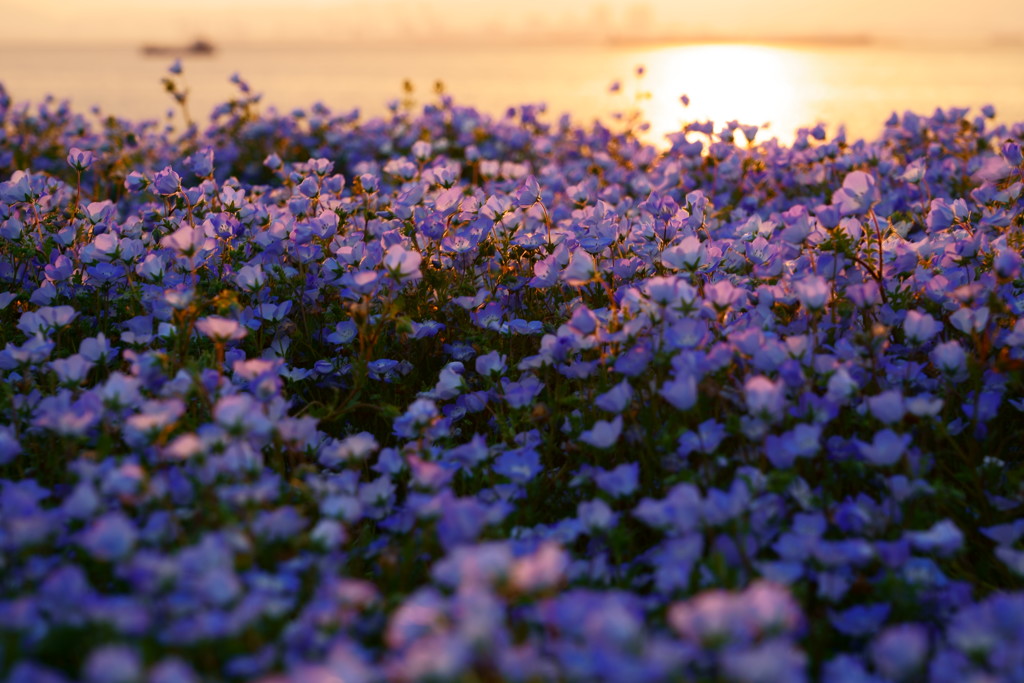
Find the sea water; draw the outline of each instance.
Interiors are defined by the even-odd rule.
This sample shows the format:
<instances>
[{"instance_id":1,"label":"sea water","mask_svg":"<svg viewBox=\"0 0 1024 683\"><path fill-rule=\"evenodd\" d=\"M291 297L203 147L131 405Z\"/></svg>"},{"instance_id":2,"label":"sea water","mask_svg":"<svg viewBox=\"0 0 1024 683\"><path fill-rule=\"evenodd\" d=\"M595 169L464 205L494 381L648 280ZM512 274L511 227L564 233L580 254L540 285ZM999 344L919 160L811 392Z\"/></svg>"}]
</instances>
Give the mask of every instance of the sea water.
<instances>
[{"instance_id":1,"label":"sea water","mask_svg":"<svg viewBox=\"0 0 1024 683\"><path fill-rule=\"evenodd\" d=\"M884 45L787 45L712 43L682 45L485 45L233 46L221 46L210 56L183 56L183 80L189 92L188 105L193 117L202 122L215 105L239 94L229 77L237 73L262 95L261 108L277 107L282 114L320 102L339 113L357 109L366 117L386 114L389 102L408 100L418 106L437 101L437 84L459 104L470 105L500 117L510 105L544 103L550 122L565 112L584 125L598 118L608 125L626 125L614 115L636 113L651 126L645 136L657 145L689 120L770 125L758 133L759 140L774 136L788 143L798 128L824 122L831 134L844 125L849 138L876 137L890 113L910 110L929 115L937 108L995 106L1000 121L1024 121L1024 47L967 48ZM137 47L0 48L0 80L16 102L38 103L47 95L68 100L82 112L96 105L103 113L135 119L179 118L174 101L160 84L174 58L145 56ZM402 89L406 80L412 87L411 95Z\"/></svg>"}]
</instances>

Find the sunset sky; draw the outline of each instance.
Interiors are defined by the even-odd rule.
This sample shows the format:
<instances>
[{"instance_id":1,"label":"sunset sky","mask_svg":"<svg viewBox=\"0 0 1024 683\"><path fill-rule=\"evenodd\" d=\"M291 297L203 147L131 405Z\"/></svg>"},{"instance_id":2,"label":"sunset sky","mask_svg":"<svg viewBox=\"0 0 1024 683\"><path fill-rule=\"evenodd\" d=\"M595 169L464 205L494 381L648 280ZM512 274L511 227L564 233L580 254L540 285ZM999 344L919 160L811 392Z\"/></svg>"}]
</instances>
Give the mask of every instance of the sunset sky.
<instances>
[{"instance_id":1,"label":"sunset sky","mask_svg":"<svg viewBox=\"0 0 1024 683\"><path fill-rule=\"evenodd\" d=\"M758 38L818 35L863 35L909 43L988 43L994 38L1024 40L1024 3L1019 0L992 0L971 4L958 0L860 0L840 4L813 0L718 0L714 3L687 0L638 0L634 3L608 0L520 0L515 3L472 0L178 0L174 2L130 0L5 0L0 28L0 44L138 44L144 42L189 41L200 35L221 43L271 43L414 40L419 42L472 39L481 42L519 40L603 40L609 36Z\"/></svg>"}]
</instances>

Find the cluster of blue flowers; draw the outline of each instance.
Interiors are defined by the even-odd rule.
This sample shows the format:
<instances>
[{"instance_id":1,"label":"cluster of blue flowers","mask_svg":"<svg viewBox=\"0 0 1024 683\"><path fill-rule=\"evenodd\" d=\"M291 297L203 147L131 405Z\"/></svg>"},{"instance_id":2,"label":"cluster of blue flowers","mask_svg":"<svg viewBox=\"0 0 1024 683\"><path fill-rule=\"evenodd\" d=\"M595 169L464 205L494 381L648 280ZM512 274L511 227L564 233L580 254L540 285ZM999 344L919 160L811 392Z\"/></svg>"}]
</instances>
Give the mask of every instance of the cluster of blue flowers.
<instances>
[{"instance_id":1,"label":"cluster of blue flowers","mask_svg":"<svg viewBox=\"0 0 1024 683\"><path fill-rule=\"evenodd\" d=\"M78 114L65 104L17 105L0 89L0 680L173 683L210 680L315 681L909 681L1024 680L1024 200L1023 125L995 125L992 110L894 115L878 140L851 142L820 127L800 131L793 145L754 141L756 127L695 121L656 150L632 129L546 121L540 107L523 106L497 119L444 98L419 110L396 105L388 117L369 120L317 106L284 114L258 110L259 97L239 78L239 96L216 110L204 130Z\"/></svg>"}]
</instances>

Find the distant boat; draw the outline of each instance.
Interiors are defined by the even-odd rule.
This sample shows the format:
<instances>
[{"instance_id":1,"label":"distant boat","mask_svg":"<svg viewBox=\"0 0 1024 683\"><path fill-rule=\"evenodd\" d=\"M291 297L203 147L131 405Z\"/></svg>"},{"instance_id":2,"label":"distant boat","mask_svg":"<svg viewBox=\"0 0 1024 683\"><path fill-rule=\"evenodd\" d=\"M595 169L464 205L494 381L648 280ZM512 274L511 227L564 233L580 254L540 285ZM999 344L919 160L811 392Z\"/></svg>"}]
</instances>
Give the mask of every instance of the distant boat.
<instances>
[{"instance_id":1,"label":"distant boat","mask_svg":"<svg viewBox=\"0 0 1024 683\"><path fill-rule=\"evenodd\" d=\"M212 54L215 50L214 46L209 42L203 39L198 39L189 45L181 46L145 45L141 48L143 54L150 56L183 56L188 55L203 56Z\"/></svg>"}]
</instances>

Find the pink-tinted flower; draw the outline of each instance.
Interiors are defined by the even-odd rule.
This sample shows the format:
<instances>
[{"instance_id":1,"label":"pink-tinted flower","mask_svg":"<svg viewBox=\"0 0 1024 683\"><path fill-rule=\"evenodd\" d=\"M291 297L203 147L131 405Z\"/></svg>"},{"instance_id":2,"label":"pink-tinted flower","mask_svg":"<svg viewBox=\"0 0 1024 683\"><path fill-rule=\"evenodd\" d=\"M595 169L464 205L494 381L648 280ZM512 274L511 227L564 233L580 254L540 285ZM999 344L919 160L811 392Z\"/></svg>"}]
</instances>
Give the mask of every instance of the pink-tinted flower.
<instances>
[{"instance_id":1,"label":"pink-tinted flower","mask_svg":"<svg viewBox=\"0 0 1024 683\"><path fill-rule=\"evenodd\" d=\"M570 557L559 545L553 542L543 542L533 554L521 557L515 561L509 573L510 582L517 590L528 593L540 591L556 586L562 581L569 564Z\"/></svg>"},{"instance_id":2,"label":"pink-tinted flower","mask_svg":"<svg viewBox=\"0 0 1024 683\"><path fill-rule=\"evenodd\" d=\"M785 405L785 387L781 380L774 382L764 375L757 375L747 380L744 385L744 396L748 412L753 416L771 419L775 419L780 416Z\"/></svg>"},{"instance_id":3,"label":"pink-tinted flower","mask_svg":"<svg viewBox=\"0 0 1024 683\"><path fill-rule=\"evenodd\" d=\"M239 340L245 337L248 332L240 322L218 316L210 316L196 320L195 327L198 331L217 343L223 343L228 341Z\"/></svg>"},{"instance_id":4,"label":"pink-tinted flower","mask_svg":"<svg viewBox=\"0 0 1024 683\"><path fill-rule=\"evenodd\" d=\"M573 252L569 263L563 271L561 277L566 283L572 286L583 286L593 281L597 275L595 262L592 256L582 249L578 249Z\"/></svg>"}]
</instances>

